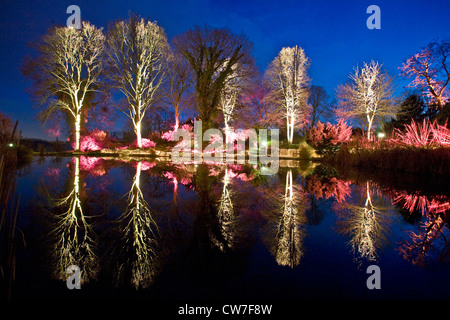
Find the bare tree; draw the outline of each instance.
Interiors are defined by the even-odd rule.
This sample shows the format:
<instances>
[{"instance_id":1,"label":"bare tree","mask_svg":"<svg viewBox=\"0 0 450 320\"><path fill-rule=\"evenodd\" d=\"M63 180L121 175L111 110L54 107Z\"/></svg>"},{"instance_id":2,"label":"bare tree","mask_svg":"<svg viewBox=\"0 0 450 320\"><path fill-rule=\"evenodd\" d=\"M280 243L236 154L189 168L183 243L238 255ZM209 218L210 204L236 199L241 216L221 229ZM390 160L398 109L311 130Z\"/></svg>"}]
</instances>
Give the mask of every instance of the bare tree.
<instances>
[{"instance_id":1,"label":"bare tree","mask_svg":"<svg viewBox=\"0 0 450 320\"><path fill-rule=\"evenodd\" d=\"M281 125L279 114L277 112L277 107L270 100L270 88L266 86L260 77L254 80L252 84L243 91L235 109L236 118L236 122L245 127L266 128L277 125L277 126Z\"/></svg>"},{"instance_id":2,"label":"bare tree","mask_svg":"<svg viewBox=\"0 0 450 320\"><path fill-rule=\"evenodd\" d=\"M310 108L309 128L312 128L320 119L327 120L333 116L332 108L332 104L330 102L330 98L325 89L322 86L312 85L309 88L309 94L307 102Z\"/></svg>"},{"instance_id":3,"label":"bare tree","mask_svg":"<svg viewBox=\"0 0 450 320\"><path fill-rule=\"evenodd\" d=\"M289 144L293 142L293 136L296 124L304 122L307 117L306 111L307 107L308 88L309 78L307 74L307 69L309 65L309 60L301 47L296 46L294 47L283 48L272 62L266 72L266 76L271 86L274 101L284 112L287 123L287 135Z\"/></svg>"},{"instance_id":4,"label":"bare tree","mask_svg":"<svg viewBox=\"0 0 450 320\"><path fill-rule=\"evenodd\" d=\"M432 42L405 61L400 69L401 71L401 75L413 79L413 80L409 87L414 87L423 91L425 96L430 100L430 105L435 106L439 111L445 105L448 98L448 85L450 81L450 67L448 58L450 58L450 40L437 42Z\"/></svg>"},{"instance_id":5,"label":"bare tree","mask_svg":"<svg viewBox=\"0 0 450 320\"><path fill-rule=\"evenodd\" d=\"M395 116L397 109L393 96L393 80L387 73L382 70L382 66L379 63L372 60L369 64L365 63L363 68L355 68L354 73L350 75L351 82L338 87L338 107L335 111L337 116L344 119L355 117L362 121L366 128L367 132L367 137L370 141L372 128L375 122L380 119L391 116Z\"/></svg>"},{"instance_id":6,"label":"bare tree","mask_svg":"<svg viewBox=\"0 0 450 320\"><path fill-rule=\"evenodd\" d=\"M253 60L250 54L250 43L242 36L233 35L229 30L205 27L203 28L196 27L180 35L173 40L175 49L186 58L194 73L194 86L200 119L207 124L207 127L211 127L216 118L220 110L219 106L222 94L233 73L240 70L251 70L250 66L253 65Z\"/></svg>"},{"instance_id":7,"label":"bare tree","mask_svg":"<svg viewBox=\"0 0 450 320\"><path fill-rule=\"evenodd\" d=\"M166 70L167 80L164 84L163 95L162 100L164 104L174 111L175 119L175 130L177 130L179 126L181 113L192 106L194 103L194 96L191 91L193 86L191 69L187 60L177 52L171 51L168 56L166 62Z\"/></svg>"},{"instance_id":8,"label":"bare tree","mask_svg":"<svg viewBox=\"0 0 450 320\"><path fill-rule=\"evenodd\" d=\"M82 114L88 106L87 102L98 88L101 73L103 69L102 61L104 49L104 37L102 30L87 22L83 22L80 30L70 27L56 27L49 30L35 46L38 52L37 58L28 60L25 64L22 73L33 81L32 93L39 105L44 108L41 113L44 123L54 114L59 111L63 111L74 121L75 141L75 150L80 150L80 131Z\"/></svg>"},{"instance_id":9,"label":"bare tree","mask_svg":"<svg viewBox=\"0 0 450 320\"><path fill-rule=\"evenodd\" d=\"M163 29L155 23L139 17L138 15L131 15L127 21L118 21L111 25L107 35L107 50L109 66L109 77L112 86L119 89L126 97L128 104L126 109L122 110L132 121L137 140L138 147L142 149L141 123L147 111L155 104L159 90L164 78L164 71L163 64L168 48L167 38Z\"/></svg>"},{"instance_id":10,"label":"bare tree","mask_svg":"<svg viewBox=\"0 0 450 320\"><path fill-rule=\"evenodd\" d=\"M238 101L243 92L244 88L248 87L249 83L249 76L253 71L246 69L254 66L240 66L240 64L237 64L232 67L232 72L228 76L226 80L225 85L222 91L220 100L220 104L223 115L224 123L224 128L227 133L230 128L230 124L232 120L235 113L235 109Z\"/></svg>"}]
</instances>

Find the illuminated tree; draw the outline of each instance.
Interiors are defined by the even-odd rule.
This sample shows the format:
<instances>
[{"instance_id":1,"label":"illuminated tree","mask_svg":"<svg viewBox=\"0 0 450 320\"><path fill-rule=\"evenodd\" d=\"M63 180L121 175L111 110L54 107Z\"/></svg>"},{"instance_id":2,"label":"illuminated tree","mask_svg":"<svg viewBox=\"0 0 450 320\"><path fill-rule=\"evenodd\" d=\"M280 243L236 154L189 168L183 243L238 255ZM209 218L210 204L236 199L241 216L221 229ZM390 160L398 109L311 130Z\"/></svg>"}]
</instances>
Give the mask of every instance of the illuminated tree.
<instances>
[{"instance_id":1,"label":"illuminated tree","mask_svg":"<svg viewBox=\"0 0 450 320\"><path fill-rule=\"evenodd\" d=\"M296 46L289 48L283 48L278 55L272 62L266 72L266 76L271 86L273 99L274 103L278 104L279 108L284 111L287 125L287 135L289 144L293 142L294 129L297 124L304 124L308 116L306 111L307 109L308 87L309 78L307 74L307 69L309 64L309 60L301 47Z\"/></svg>"},{"instance_id":2,"label":"illuminated tree","mask_svg":"<svg viewBox=\"0 0 450 320\"><path fill-rule=\"evenodd\" d=\"M23 73L33 81L33 93L40 106L44 108L41 114L45 123L57 111L64 111L74 123L75 139L75 151L80 150L80 132L82 115L87 107L87 102L93 95L94 91L98 90L100 77L103 70L104 35L101 30L87 22L83 22L80 30L70 27L56 27L49 30L35 46L38 52L37 58L28 60L24 66Z\"/></svg>"},{"instance_id":3,"label":"illuminated tree","mask_svg":"<svg viewBox=\"0 0 450 320\"><path fill-rule=\"evenodd\" d=\"M187 60L193 71L194 77L194 87L196 94L196 100L200 118L206 126L206 128L211 128L218 115L222 95L233 74L237 71L241 76L240 70L252 70L253 60L250 54L250 43L242 36L233 35L228 29L219 29L206 27L202 28L196 27L176 37L173 41L175 49Z\"/></svg>"},{"instance_id":4,"label":"illuminated tree","mask_svg":"<svg viewBox=\"0 0 450 320\"><path fill-rule=\"evenodd\" d=\"M402 77L403 76L414 79L409 86L422 90L425 97L429 98L430 104L440 110L445 104L448 98L448 85L450 81L450 67L448 59L450 56L450 40L438 42L432 42L415 54L407 59L400 68Z\"/></svg>"},{"instance_id":5,"label":"illuminated tree","mask_svg":"<svg viewBox=\"0 0 450 320\"><path fill-rule=\"evenodd\" d=\"M372 129L375 122L390 116L395 116L396 112L396 107L393 96L393 80L387 73L382 70L382 66L379 63L372 60L369 64L365 63L363 68L355 68L354 73L350 75L351 82L344 85L339 86L338 91L338 107L336 110L337 117L345 119L355 117L359 119L365 126L367 133L367 138L371 140Z\"/></svg>"},{"instance_id":6,"label":"illuminated tree","mask_svg":"<svg viewBox=\"0 0 450 320\"><path fill-rule=\"evenodd\" d=\"M230 123L232 120L235 110L236 105L244 87L246 84L247 79L246 78L251 72L245 68L250 66L235 64L232 68L232 72L228 76L226 80L225 85L222 91L220 100L220 104L222 111L224 122L224 128L227 134L230 129Z\"/></svg>"},{"instance_id":7,"label":"illuminated tree","mask_svg":"<svg viewBox=\"0 0 450 320\"><path fill-rule=\"evenodd\" d=\"M132 121L137 140L137 144L138 148L142 148L141 124L147 111L154 105L161 85L164 79L164 67L163 62L166 57L168 47L167 38L163 29L155 23L142 18L136 15L131 15L127 21L117 21L110 27L107 37L107 49L109 72L109 77L112 86L120 90L125 96L127 100L127 105L125 109L121 109Z\"/></svg>"}]
</instances>

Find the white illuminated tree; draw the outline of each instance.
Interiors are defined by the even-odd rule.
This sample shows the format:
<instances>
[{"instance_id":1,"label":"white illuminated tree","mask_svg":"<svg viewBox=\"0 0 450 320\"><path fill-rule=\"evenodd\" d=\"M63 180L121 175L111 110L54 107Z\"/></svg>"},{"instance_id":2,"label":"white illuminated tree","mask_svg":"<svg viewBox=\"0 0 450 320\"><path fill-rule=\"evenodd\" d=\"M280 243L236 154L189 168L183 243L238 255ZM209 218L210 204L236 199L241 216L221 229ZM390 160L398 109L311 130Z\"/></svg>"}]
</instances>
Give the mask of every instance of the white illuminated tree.
<instances>
[{"instance_id":1,"label":"white illuminated tree","mask_svg":"<svg viewBox=\"0 0 450 320\"><path fill-rule=\"evenodd\" d=\"M344 85L339 86L338 91L338 107L335 112L339 118L347 119L353 117L357 118L364 123L367 133L367 138L371 140L371 133L374 123L379 119L395 116L397 110L393 95L393 80L387 73L382 70L382 65L372 60L369 64L365 63L363 68L355 68L354 73L350 75L351 82Z\"/></svg>"},{"instance_id":2,"label":"white illuminated tree","mask_svg":"<svg viewBox=\"0 0 450 320\"><path fill-rule=\"evenodd\" d=\"M300 46L283 48L278 55L272 62L266 72L266 76L271 86L274 103L278 104L281 110L283 110L287 126L287 134L288 142L292 144L295 127L298 124L304 122L307 117L306 113L308 93L308 88L309 78L307 74L307 69L309 65L309 60Z\"/></svg>"},{"instance_id":3,"label":"white illuminated tree","mask_svg":"<svg viewBox=\"0 0 450 320\"><path fill-rule=\"evenodd\" d=\"M224 121L225 132L229 132L227 131L230 130L230 122L233 116L238 97L241 91L245 81L245 77L248 73L245 69L245 67L238 64L231 65L231 73L227 76L224 87L222 90L220 98L220 103L223 115ZM227 67L228 63L227 61L224 67Z\"/></svg>"},{"instance_id":4,"label":"white illuminated tree","mask_svg":"<svg viewBox=\"0 0 450 320\"><path fill-rule=\"evenodd\" d=\"M157 95L164 78L164 71L163 64L168 48L167 38L163 29L155 23L141 18L136 15L132 15L127 21L119 21L113 24L108 32L107 41L107 50L109 66L109 77L113 86L119 89L126 97L128 104L127 108L123 111L132 121L136 135L138 148L142 148L141 124L147 111L152 107L157 99Z\"/></svg>"},{"instance_id":5,"label":"white illuminated tree","mask_svg":"<svg viewBox=\"0 0 450 320\"><path fill-rule=\"evenodd\" d=\"M32 91L40 106L45 108L40 114L45 122L58 111L63 111L74 121L73 126L75 133L75 142L74 147L76 151L80 150L80 133L82 114L87 106L87 100L92 97L93 92L98 91L100 76L103 70L102 60L104 49L104 37L102 30L87 22L82 22L82 26L79 30L72 27L56 27L50 30L35 47L38 52L38 56L26 62L22 72L33 81Z\"/></svg>"}]
</instances>

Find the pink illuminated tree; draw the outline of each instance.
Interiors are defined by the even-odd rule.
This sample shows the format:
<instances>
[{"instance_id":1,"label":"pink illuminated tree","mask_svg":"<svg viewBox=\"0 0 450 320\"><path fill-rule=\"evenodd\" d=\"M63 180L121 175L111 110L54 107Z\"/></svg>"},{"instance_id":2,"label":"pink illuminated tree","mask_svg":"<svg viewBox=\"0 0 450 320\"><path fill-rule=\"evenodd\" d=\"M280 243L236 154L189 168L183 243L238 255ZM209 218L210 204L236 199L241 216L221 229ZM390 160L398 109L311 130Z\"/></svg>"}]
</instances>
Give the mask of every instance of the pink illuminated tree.
<instances>
[{"instance_id":1,"label":"pink illuminated tree","mask_svg":"<svg viewBox=\"0 0 450 320\"><path fill-rule=\"evenodd\" d=\"M450 41L432 42L415 54L407 59L400 68L402 76L413 79L409 86L415 88L422 90L423 94L429 101L429 105L434 107L440 110L445 104L449 97L448 86L450 79L450 67L449 63L450 53Z\"/></svg>"}]
</instances>

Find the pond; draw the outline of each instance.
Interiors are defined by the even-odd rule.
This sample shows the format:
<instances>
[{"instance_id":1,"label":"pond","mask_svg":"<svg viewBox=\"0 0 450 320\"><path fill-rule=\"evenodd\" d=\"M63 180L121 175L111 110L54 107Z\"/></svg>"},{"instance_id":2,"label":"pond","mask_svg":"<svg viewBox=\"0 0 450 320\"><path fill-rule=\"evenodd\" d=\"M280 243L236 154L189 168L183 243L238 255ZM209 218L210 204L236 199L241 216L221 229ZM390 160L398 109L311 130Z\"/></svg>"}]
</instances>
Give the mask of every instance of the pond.
<instances>
[{"instance_id":1,"label":"pond","mask_svg":"<svg viewBox=\"0 0 450 320\"><path fill-rule=\"evenodd\" d=\"M7 280L2 295L15 299L38 298L134 298L159 300L228 299L293 300L312 299L450 299L449 257L449 223L450 193L446 184L433 181L429 189L425 180L412 176L374 173L342 172L316 163L297 161L281 161L276 175L262 175L257 164L236 165L176 164L148 159L120 160L80 156L72 158L36 157L30 166L19 171L16 177L16 195L21 195L13 247L6 260L2 258L2 268ZM73 264L80 277L79 289L68 289L77 282L66 281L73 274L66 269Z\"/></svg>"}]
</instances>

